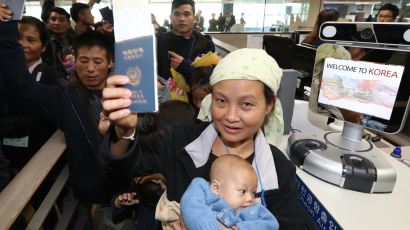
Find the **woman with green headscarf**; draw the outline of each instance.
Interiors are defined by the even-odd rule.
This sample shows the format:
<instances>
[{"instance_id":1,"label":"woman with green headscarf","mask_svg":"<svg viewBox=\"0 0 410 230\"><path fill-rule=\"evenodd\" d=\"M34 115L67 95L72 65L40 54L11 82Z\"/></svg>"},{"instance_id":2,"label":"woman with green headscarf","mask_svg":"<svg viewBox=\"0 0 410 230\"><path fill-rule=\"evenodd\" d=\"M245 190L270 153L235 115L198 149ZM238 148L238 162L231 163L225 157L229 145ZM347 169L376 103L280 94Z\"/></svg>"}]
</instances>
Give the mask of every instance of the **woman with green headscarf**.
<instances>
[{"instance_id":1,"label":"woman with green headscarf","mask_svg":"<svg viewBox=\"0 0 410 230\"><path fill-rule=\"evenodd\" d=\"M103 92L103 108L115 131L106 135L105 142L102 152L109 162L111 172L129 177L160 172L164 174L167 180L167 190L157 206L156 217L171 226L180 225L179 201L192 179L199 176L209 181L209 173L212 162L218 157L225 154L235 154L249 161L257 173L259 181L256 195L278 220L281 229L304 229L303 216L297 197L295 168L289 160L274 146L280 139L283 133L283 121L280 103L276 95L282 75L282 71L274 59L263 50L246 48L237 50L229 54L218 63L210 78L212 93L205 98L202 104L201 119L209 121L196 124L179 124L168 128L165 132L144 137L134 137L137 116L129 111L131 93L127 88L113 87L128 84L127 78L122 76L114 76L108 79L107 86Z\"/></svg>"}]
</instances>

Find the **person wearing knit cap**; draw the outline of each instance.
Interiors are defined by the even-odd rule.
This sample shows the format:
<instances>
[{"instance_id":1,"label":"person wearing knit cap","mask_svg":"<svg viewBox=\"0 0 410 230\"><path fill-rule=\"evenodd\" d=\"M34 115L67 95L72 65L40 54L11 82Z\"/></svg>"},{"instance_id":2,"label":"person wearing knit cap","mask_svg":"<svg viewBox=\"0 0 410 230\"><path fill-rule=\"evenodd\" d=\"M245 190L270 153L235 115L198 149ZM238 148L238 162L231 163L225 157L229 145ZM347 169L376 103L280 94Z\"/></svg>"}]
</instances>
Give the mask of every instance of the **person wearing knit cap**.
<instances>
[{"instance_id":1,"label":"person wearing knit cap","mask_svg":"<svg viewBox=\"0 0 410 230\"><path fill-rule=\"evenodd\" d=\"M183 194L193 179L199 177L209 181L209 174L212 162L219 157L228 154L236 155L250 162L258 177L256 196L261 202L277 219L281 229L305 229L302 209L297 196L295 167L276 146L283 134L283 119L282 110L277 95L282 72L275 60L262 50L245 48L230 53L217 64L210 78L212 93L205 98L202 104L201 118L209 120L198 124L180 124L169 127L164 132L144 137L134 137L137 116L129 110L131 92L127 88L113 87L128 84L127 78L118 75L110 77L103 92L103 106L104 112L111 122L111 132L106 133L101 151L102 156L107 160L111 172L130 177L147 174L151 172L162 172L167 180L168 186L157 206L156 217L171 228L184 226L179 207L179 203Z\"/></svg>"}]
</instances>

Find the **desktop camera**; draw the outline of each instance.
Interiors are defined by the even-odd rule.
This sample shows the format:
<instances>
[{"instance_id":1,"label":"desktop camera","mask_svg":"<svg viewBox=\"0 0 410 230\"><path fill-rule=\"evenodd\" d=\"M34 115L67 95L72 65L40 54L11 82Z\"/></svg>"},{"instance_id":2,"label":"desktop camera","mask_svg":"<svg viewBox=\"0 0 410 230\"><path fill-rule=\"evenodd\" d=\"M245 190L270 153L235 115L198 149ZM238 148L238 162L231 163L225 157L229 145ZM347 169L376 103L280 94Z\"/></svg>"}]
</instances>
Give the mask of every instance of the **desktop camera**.
<instances>
[{"instance_id":1,"label":"desktop camera","mask_svg":"<svg viewBox=\"0 0 410 230\"><path fill-rule=\"evenodd\" d=\"M364 22L325 22L320 29L320 37L323 41L340 43L369 45L373 47L376 45L382 47L388 46L393 48L395 47L399 48L410 49L410 23L386 23Z\"/></svg>"}]
</instances>

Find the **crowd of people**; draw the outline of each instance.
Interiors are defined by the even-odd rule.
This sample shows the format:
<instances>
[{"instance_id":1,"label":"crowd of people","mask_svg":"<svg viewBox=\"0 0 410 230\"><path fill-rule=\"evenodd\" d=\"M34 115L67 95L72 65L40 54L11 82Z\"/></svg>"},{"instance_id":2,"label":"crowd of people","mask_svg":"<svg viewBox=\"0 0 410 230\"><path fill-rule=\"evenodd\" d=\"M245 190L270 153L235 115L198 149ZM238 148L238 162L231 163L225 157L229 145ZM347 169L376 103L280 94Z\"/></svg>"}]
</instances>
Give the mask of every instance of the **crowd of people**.
<instances>
[{"instance_id":1,"label":"crowd of people","mask_svg":"<svg viewBox=\"0 0 410 230\"><path fill-rule=\"evenodd\" d=\"M305 229L307 220L297 196L295 167L276 146L283 133L283 121L281 105L277 95L282 72L274 59L261 49L238 49L222 59L215 54L215 46L210 36L201 33L204 29L204 19L192 0L173 0L171 8L169 30L160 26L152 14L152 23L157 35L156 54L158 72L159 112L154 114L135 114L129 110L131 91L120 86L128 84L128 78L114 74L114 40L112 11L105 12L102 22L95 24L91 9L95 2L73 4L69 12L46 1L43 7L42 20L27 15L18 21L9 21L12 14L4 3L0 5L0 112L0 136L2 143L0 150L0 190L14 176L58 128L64 132L67 147L66 158L70 171L69 187L86 211L80 214L89 217L92 204L101 204L106 226L110 228L167 229L218 229L222 226L235 229L247 229L255 223L267 229ZM234 14L221 15L216 19L214 13L209 23L209 31L229 31L236 22ZM329 20L338 20L338 12L327 10L319 15L315 28ZM318 29L314 30L306 42L316 45L320 43L317 37ZM387 18L387 11L383 7L379 12L380 18ZM240 23L243 27L246 23L242 13ZM76 23L71 28L70 19ZM202 59L206 64L196 64ZM398 16L393 10L392 17Z\"/></svg>"}]
</instances>

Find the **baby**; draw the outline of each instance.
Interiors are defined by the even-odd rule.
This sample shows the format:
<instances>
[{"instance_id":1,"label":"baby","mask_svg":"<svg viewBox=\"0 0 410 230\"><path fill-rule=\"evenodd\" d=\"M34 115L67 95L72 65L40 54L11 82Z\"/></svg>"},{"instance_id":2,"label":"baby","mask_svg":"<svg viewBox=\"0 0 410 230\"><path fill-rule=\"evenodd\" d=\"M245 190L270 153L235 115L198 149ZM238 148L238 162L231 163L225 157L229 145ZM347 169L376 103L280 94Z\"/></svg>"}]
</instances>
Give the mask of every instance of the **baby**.
<instances>
[{"instance_id":1,"label":"baby","mask_svg":"<svg viewBox=\"0 0 410 230\"><path fill-rule=\"evenodd\" d=\"M225 227L237 229L267 229L271 230L278 229L279 225L275 217L264 207L255 201L255 194L258 183L257 175L251 165L245 160L238 156L229 154L218 157L211 166L210 178L211 184L201 178L196 178L193 180L181 199L181 211L183 219L189 230L204 229L220 229L219 223Z\"/></svg>"}]
</instances>

